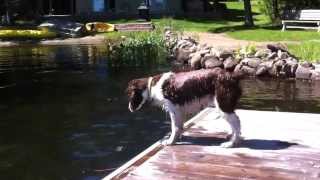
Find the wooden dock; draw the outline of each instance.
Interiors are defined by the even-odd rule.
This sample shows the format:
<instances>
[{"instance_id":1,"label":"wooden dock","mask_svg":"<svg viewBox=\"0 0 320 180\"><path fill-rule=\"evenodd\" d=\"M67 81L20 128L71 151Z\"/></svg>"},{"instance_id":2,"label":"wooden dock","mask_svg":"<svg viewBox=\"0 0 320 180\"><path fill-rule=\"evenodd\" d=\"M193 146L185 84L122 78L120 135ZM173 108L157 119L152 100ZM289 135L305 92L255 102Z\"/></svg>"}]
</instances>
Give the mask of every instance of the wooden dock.
<instances>
[{"instance_id":1,"label":"wooden dock","mask_svg":"<svg viewBox=\"0 0 320 180\"><path fill-rule=\"evenodd\" d=\"M213 108L207 108L185 124L186 129L181 140L175 146L162 146L159 141L103 179L123 179L142 180L163 179L167 180L186 179L224 179L242 179L240 180L255 179L293 180L300 179L311 180L320 179L320 114L292 113L240 110L237 111L242 123L242 134L243 140L240 147L227 149L219 147L219 144L227 140L227 131L229 128L223 120L219 119Z\"/></svg>"}]
</instances>

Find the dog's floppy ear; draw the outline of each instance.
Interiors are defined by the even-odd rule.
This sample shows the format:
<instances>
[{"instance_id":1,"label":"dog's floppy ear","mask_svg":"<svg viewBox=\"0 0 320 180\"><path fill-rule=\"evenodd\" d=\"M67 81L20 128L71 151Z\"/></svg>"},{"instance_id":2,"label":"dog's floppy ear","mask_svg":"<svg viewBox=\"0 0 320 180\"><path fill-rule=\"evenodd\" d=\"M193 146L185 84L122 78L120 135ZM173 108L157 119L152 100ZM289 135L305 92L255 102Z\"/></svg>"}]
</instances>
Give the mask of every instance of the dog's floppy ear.
<instances>
[{"instance_id":1,"label":"dog's floppy ear","mask_svg":"<svg viewBox=\"0 0 320 180\"><path fill-rule=\"evenodd\" d=\"M135 88L135 84L138 83L135 81L138 81L134 79L134 80L129 81L128 84L127 88L126 88L125 92L128 96L131 92L133 92Z\"/></svg>"},{"instance_id":2,"label":"dog's floppy ear","mask_svg":"<svg viewBox=\"0 0 320 180\"><path fill-rule=\"evenodd\" d=\"M142 78L140 79L136 79L129 81L127 89L124 91L128 94L134 91L135 90L143 90L147 88L148 78Z\"/></svg>"}]
</instances>

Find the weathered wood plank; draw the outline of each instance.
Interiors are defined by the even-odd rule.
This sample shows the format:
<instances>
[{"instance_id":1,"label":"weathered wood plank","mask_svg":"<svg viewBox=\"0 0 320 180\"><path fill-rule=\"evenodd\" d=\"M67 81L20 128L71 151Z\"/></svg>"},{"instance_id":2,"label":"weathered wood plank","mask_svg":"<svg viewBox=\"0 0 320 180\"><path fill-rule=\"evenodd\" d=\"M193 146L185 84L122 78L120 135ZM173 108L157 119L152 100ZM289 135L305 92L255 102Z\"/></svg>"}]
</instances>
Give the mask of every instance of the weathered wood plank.
<instances>
[{"instance_id":1,"label":"weathered wood plank","mask_svg":"<svg viewBox=\"0 0 320 180\"><path fill-rule=\"evenodd\" d=\"M123 177L129 172L137 166L138 166L141 164L151 156L155 153L157 152L163 147L161 143L161 140L159 140L148 148L126 163L114 171L104 178L103 179L103 180L112 179L119 179ZM187 129L195 125L196 122L197 124L197 121L202 119L210 113L211 113L211 110L209 109L205 109L192 118L184 124L184 129Z\"/></svg>"},{"instance_id":2,"label":"weathered wood plank","mask_svg":"<svg viewBox=\"0 0 320 180\"><path fill-rule=\"evenodd\" d=\"M320 144L319 140L320 134L320 114L290 113L255 111L240 110L236 111L241 120L243 141L238 148L227 149L219 147L220 143L227 141L227 133L229 129L224 120L217 118L218 116L213 109L207 109L201 114L188 123L189 129L184 132L184 136L176 145L163 147L159 148L151 154L145 154L136 159L135 163L117 172L116 175L106 177L105 179L278 179L320 179Z\"/></svg>"}]
</instances>

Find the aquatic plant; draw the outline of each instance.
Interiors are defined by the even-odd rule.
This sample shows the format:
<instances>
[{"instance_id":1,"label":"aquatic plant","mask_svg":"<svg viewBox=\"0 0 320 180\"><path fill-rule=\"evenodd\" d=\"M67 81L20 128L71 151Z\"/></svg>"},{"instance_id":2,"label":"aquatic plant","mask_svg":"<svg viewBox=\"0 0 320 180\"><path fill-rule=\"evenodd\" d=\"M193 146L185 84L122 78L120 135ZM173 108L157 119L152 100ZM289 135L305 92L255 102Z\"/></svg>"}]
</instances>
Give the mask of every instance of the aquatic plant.
<instances>
[{"instance_id":1,"label":"aquatic plant","mask_svg":"<svg viewBox=\"0 0 320 180\"><path fill-rule=\"evenodd\" d=\"M255 54L257 50L256 47L257 46L253 44L249 44L245 46L243 46L240 48L236 50L235 55L236 59L240 59L242 58L251 56Z\"/></svg>"},{"instance_id":2,"label":"aquatic plant","mask_svg":"<svg viewBox=\"0 0 320 180\"><path fill-rule=\"evenodd\" d=\"M296 56L303 60L310 62L320 62L320 42L318 41L306 41L300 44L288 44L289 51L293 53Z\"/></svg>"},{"instance_id":3,"label":"aquatic plant","mask_svg":"<svg viewBox=\"0 0 320 180\"><path fill-rule=\"evenodd\" d=\"M165 62L167 51L164 38L162 33L158 31L154 31L152 32L118 32L108 35L107 41L108 51L108 59L109 65L113 67L134 66L144 66L148 65L161 64Z\"/></svg>"}]
</instances>

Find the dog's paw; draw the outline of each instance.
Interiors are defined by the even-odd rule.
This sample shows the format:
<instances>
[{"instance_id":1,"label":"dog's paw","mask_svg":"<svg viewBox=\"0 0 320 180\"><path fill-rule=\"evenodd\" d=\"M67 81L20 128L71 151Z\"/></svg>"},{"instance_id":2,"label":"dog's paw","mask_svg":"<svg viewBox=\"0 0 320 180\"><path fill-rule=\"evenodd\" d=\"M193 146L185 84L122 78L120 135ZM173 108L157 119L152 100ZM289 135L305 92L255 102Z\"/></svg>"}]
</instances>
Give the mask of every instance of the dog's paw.
<instances>
[{"instance_id":1,"label":"dog's paw","mask_svg":"<svg viewBox=\"0 0 320 180\"><path fill-rule=\"evenodd\" d=\"M163 146L169 146L174 145L175 142L172 141L168 139L164 140L162 140L161 143Z\"/></svg>"},{"instance_id":2,"label":"dog's paw","mask_svg":"<svg viewBox=\"0 0 320 180\"><path fill-rule=\"evenodd\" d=\"M236 143L231 141L227 141L229 142L222 143L220 146L224 148L231 148L236 146Z\"/></svg>"}]
</instances>

